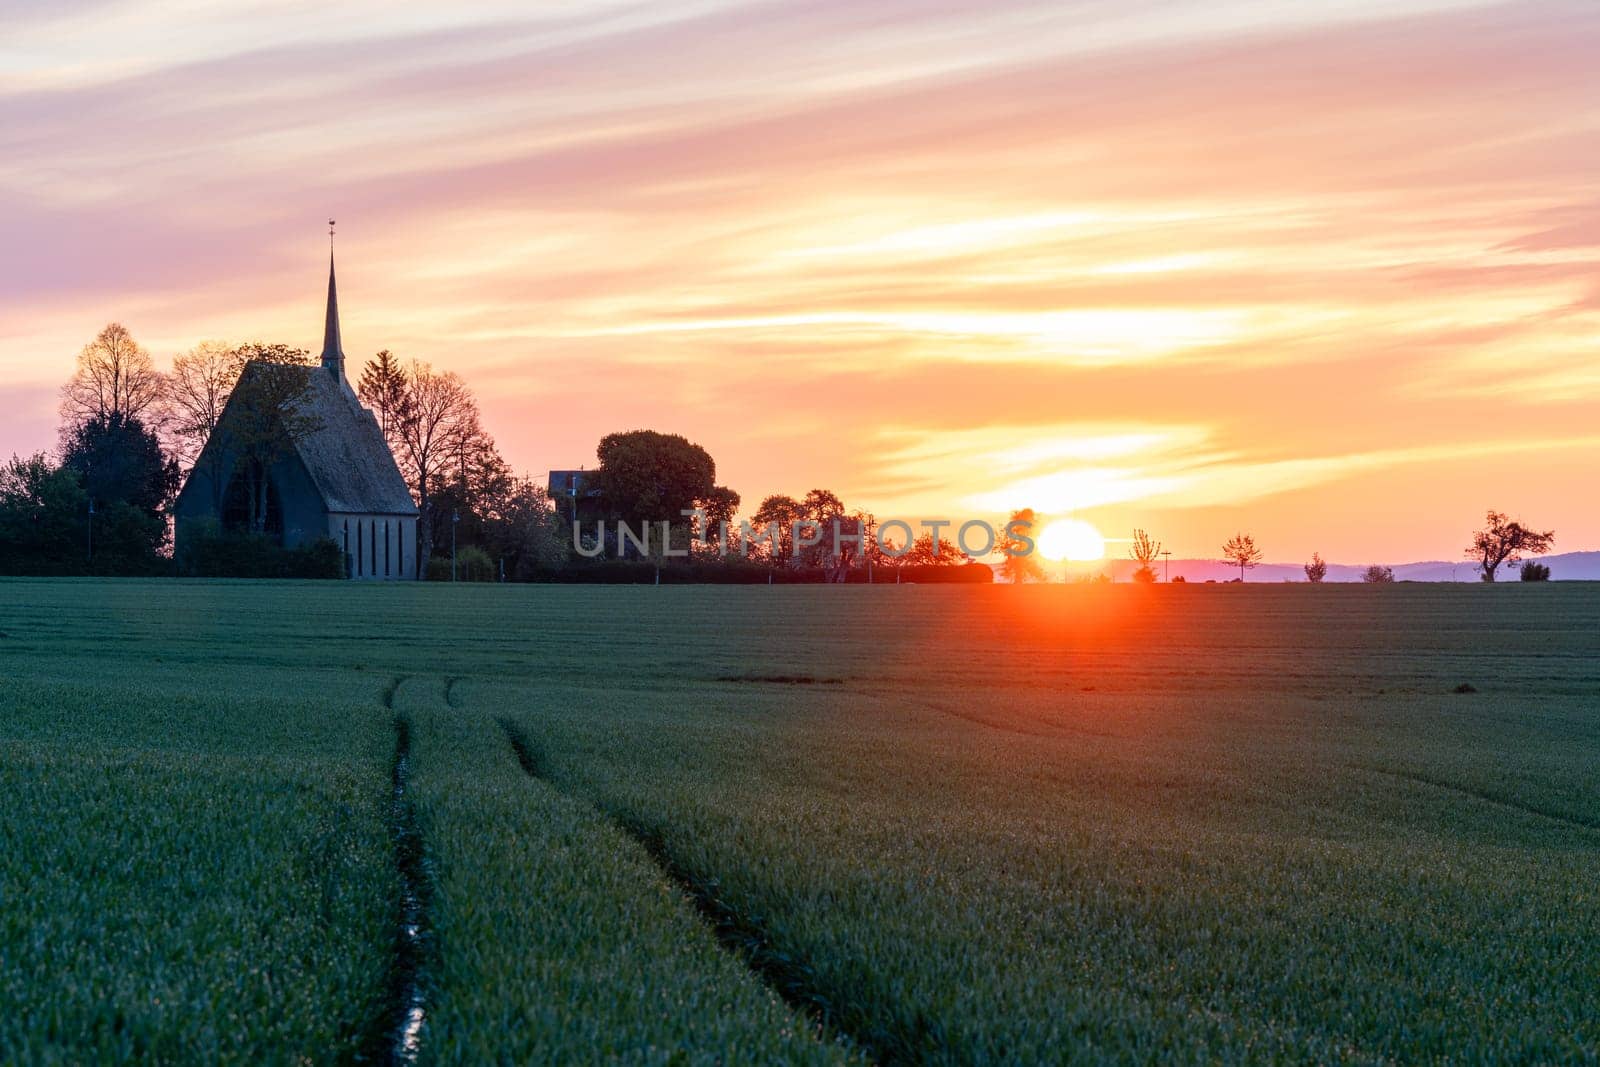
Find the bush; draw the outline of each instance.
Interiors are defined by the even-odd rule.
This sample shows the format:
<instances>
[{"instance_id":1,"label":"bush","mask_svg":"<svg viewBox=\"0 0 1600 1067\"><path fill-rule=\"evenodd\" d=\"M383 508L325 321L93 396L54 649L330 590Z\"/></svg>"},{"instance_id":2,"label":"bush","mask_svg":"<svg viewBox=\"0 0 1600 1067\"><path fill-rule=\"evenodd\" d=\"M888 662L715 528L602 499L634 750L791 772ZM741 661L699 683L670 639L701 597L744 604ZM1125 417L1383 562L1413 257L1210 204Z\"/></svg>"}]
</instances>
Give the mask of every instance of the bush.
<instances>
[{"instance_id":1,"label":"bush","mask_svg":"<svg viewBox=\"0 0 1600 1067\"><path fill-rule=\"evenodd\" d=\"M1395 582L1393 570L1389 567L1377 565L1372 565L1367 568L1362 577L1363 582L1371 584L1386 584Z\"/></svg>"},{"instance_id":2,"label":"bush","mask_svg":"<svg viewBox=\"0 0 1600 1067\"><path fill-rule=\"evenodd\" d=\"M489 582L498 580L498 567L485 550L476 546L466 546L457 549L455 567L456 580L471 582ZM452 577L451 557L435 555L429 561L425 576L431 581L450 581Z\"/></svg>"},{"instance_id":3,"label":"bush","mask_svg":"<svg viewBox=\"0 0 1600 1067\"><path fill-rule=\"evenodd\" d=\"M1524 582L1533 582L1550 581L1551 571L1549 566L1531 560L1523 563L1520 572L1520 579Z\"/></svg>"},{"instance_id":4,"label":"bush","mask_svg":"<svg viewBox=\"0 0 1600 1067\"><path fill-rule=\"evenodd\" d=\"M335 579L344 577L344 559L337 542L324 538L293 548L284 548L268 535L218 532L214 529L200 530L185 536L179 562L179 574L192 577Z\"/></svg>"}]
</instances>

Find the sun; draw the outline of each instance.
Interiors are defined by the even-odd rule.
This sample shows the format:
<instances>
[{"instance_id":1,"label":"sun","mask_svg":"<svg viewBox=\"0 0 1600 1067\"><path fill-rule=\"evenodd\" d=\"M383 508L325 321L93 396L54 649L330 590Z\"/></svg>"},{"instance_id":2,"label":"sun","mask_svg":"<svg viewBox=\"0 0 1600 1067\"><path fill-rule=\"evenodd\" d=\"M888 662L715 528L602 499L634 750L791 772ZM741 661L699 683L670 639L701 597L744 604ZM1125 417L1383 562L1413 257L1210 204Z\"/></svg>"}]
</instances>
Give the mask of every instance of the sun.
<instances>
[{"instance_id":1,"label":"sun","mask_svg":"<svg viewBox=\"0 0 1600 1067\"><path fill-rule=\"evenodd\" d=\"M1043 529L1038 539L1037 549L1045 558L1055 561L1094 561L1104 558L1105 546L1104 539L1091 523L1076 519L1061 519L1052 522Z\"/></svg>"}]
</instances>

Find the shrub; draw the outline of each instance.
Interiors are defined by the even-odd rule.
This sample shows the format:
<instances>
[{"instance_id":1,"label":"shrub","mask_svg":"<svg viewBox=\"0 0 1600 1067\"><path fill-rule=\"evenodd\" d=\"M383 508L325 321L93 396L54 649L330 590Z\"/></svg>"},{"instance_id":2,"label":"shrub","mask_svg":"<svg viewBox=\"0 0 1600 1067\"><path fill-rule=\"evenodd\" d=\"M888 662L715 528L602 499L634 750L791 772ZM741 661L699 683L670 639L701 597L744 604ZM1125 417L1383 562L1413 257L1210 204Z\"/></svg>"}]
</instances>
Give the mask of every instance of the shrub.
<instances>
[{"instance_id":1,"label":"shrub","mask_svg":"<svg viewBox=\"0 0 1600 1067\"><path fill-rule=\"evenodd\" d=\"M1533 561L1527 561L1522 564L1520 572L1520 579L1524 582L1534 582L1549 581L1551 576L1550 566Z\"/></svg>"},{"instance_id":2,"label":"shrub","mask_svg":"<svg viewBox=\"0 0 1600 1067\"><path fill-rule=\"evenodd\" d=\"M466 546L457 549L455 567L456 579L460 581L479 582L495 581L498 577L498 568L487 552L476 546ZM450 581L452 576L451 557L436 555L429 560L426 574L429 581Z\"/></svg>"},{"instance_id":3,"label":"shrub","mask_svg":"<svg viewBox=\"0 0 1600 1067\"><path fill-rule=\"evenodd\" d=\"M198 577L331 579L344 578L344 560L339 545L327 537L293 548L284 548L269 536L258 534L222 533L213 529L200 530L185 538L178 571L185 576Z\"/></svg>"},{"instance_id":4,"label":"shrub","mask_svg":"<svg viewBox=\"0 0 1600 1067\"><path fill-rule=\"evenodd\" d=\"M1307 580L1312 583L1322 583L1325 579L1327 571L1327 563L1321 558L1319 553L1314 553L1311 561L1303 566Z\"/></svg>"},{"instance_id":5,"label":"shrub","mask_svg":"<svg viewBox=\"0 0 1600 1067\"><path fill-rule=\"evenodd\" d=\"M1187 584L1187 580L1182 574L1171 579L1171 583L1183 583Z\"/></svg>"},{"instance_id":6,"label":"shrub","mask_svg":"<svg viewBox=\"0 0 1600 1067\"><path fill-rule=\"evenodd\" d=\"M1362 577L1363 582L1371 584L1381 584L1392 583L1396 580L1392 569L1388 567L1379 565L1372 565L1367 568Z\"/></svg>"}]
</instances>

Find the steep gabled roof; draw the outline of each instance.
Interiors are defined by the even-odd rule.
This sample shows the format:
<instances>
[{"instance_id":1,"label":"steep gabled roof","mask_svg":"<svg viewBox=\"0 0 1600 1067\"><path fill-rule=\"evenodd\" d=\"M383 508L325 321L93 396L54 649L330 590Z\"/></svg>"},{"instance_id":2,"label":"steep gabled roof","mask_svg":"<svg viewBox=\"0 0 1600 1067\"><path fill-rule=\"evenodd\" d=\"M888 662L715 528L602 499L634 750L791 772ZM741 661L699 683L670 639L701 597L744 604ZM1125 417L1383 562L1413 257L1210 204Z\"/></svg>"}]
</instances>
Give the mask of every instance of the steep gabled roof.
<instances>
[{"instance_id":1,"label":"steep gabled roof","mask_svg":"<svg viewBox=\"0 0 1600 1067\"><path fill-rule=\"evenodd\" d=\"M296 442L296 451L323 497L328 511L339 512L416 515L417 509L373 414L361 405L342 382L320 368L312 368L301 411L317 420L319 427Z\"/></svg>"}]
</instances>

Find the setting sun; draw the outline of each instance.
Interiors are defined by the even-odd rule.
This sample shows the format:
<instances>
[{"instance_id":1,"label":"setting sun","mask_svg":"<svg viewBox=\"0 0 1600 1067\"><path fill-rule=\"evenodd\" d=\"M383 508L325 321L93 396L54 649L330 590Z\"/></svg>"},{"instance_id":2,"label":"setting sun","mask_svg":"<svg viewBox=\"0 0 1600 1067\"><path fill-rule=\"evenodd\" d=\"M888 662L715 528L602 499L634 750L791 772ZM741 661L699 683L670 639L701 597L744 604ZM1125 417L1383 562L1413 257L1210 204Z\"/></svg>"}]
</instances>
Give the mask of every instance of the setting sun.
<instances>
[{"instance_id":1,"label":"setting sun","mask_svg":"<svg viewBox=\"0 0 1600 1067\"><path fill-rule=\"evenodd\" d=\"M1098 530L1088 522L1076 519L1060 519L1052 522L1044 528L1038 539L1038 550L1045 558L1055 561L1094 561L1104 558L1105 542Z\"/></svg>"}]
</instances>

